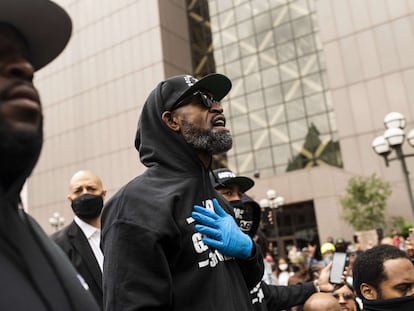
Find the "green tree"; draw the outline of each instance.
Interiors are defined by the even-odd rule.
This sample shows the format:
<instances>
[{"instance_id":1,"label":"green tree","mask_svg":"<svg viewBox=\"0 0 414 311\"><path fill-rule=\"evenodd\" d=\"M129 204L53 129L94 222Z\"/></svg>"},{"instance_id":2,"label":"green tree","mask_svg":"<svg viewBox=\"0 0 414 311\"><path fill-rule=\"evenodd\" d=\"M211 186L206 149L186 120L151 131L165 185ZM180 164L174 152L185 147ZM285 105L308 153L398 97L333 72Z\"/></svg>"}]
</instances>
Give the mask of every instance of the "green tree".
<instances>
[{"instance_id":1,"label":"green tree","mask_svg":"<svg viewBox=\"0 0 414 311\"><path fill-rule=\"evenodd\" d=\"M363 177L354 177L349 180L346 190L346 195L340 197L340 204L342 205L343 211L342 217L346 221L353 227L355 231L369 230L373 229L382 228L386 226L385 216L386 202L392 192L390 184L383 181L374 174L367 178Z\"/></svg>"}]
</instances>

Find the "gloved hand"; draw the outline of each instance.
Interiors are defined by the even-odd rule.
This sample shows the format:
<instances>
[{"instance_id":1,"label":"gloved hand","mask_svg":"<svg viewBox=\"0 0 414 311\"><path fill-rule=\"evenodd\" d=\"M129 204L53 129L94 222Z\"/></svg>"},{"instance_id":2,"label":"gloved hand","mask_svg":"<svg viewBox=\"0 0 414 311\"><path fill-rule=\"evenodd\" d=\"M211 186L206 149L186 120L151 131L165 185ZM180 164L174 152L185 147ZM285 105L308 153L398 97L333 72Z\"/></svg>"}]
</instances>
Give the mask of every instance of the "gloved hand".
<instances>
[{"instance_id":1,"label":"gloved hand","mask_svg":"<svg viewBox=\"0 0 414 311\"><path fill-rule=\"evenodd\" d=\"M203 207L195 205L193 207L192 218L199 223L195 225L195 229L206 236L201 239L205 244L218 250L224 255L244 259L248 258L251 254L253 246L253 242L249 236L241 231L232 216L226 213L219 204L217 200L213 198L213 206L216 213L213 212Z\"/></svg>"}]
</instances>

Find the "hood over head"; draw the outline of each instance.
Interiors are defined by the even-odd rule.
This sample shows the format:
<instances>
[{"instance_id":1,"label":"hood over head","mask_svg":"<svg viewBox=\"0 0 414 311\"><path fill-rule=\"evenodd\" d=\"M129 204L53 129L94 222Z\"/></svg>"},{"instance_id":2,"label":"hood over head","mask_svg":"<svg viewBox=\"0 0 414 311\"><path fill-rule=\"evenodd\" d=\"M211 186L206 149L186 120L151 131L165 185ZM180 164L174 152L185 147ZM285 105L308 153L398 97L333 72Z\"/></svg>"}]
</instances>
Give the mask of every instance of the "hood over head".
<instances>
[{"instance_id":1,"label":"hood over head","mask_svg":"<svg viewBox=\"0 0 414 311\"><path fill-rule=\"evenodd\" d=\"M174 110L181 100L191 95L198 90L206 90L210 92L215 100L219 101L231 90L231 82L226 76L219 74L210 74L199 80L189 75L182 75L169 78L159 83L155 89L149 95L143 107L138 123L138 127L135 139L135 146L139 153L141 161L145 166L149 167L157 165L172 169L177 172L187 171L190 165L200 166L200 161L192 147L188 145L182 137L169 129L162 119L163 112Z\"/></svg>"},{"instance_id":2,"label":"hood over head","mask_svg":"<svg viewBox=\"0 0 414 311\"><path fill-rule=\"evenodd\" d=\"M261 210L260 206L257 202L247 195L242 193L241 200L244 206L248 203L253 209L253 225L248 235L252 237L255 236L259 226L261 217Z\"/></svg>"}]
</instances>

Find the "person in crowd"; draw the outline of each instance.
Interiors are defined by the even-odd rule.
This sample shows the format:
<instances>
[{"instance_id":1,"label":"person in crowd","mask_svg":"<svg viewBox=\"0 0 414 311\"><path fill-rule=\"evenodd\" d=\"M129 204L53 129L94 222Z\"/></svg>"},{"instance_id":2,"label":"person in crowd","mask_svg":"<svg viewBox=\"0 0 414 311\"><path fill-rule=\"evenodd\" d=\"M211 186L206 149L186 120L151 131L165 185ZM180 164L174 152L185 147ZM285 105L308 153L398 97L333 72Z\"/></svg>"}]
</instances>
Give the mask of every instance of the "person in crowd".
<instances>
[{"instance_id":1,"label":"person in crowd","mask_svg":"<svg viewBox=\"0 0 414 311\"><path fill-rule=\"evenodd\" d=\"M348 244L343 238L337 238L334 245L335 245L335 251L338 252L347 252Z\"/></svg>"},{"instance_id":2,"label":"person in crowd","mask_svg":"<svg viewBox=\"0 0 414 311\"><path fill-rule=\"evenodd\" d=\"M386 236L382 238L379 244L383 244L394 245L394 241L392 237Z\"/></svg>"},{"instance_id":3,"label":"person in crowd","mask_svg":"<svg viewBox=\"0 0 414 311\"><path fill-rule=\"evenodd\" d=\"M328 243L334 244L334 238L331 236L329 236L327 237L325 242Z\"/></svg>"},{"instance_id":4,"label":"person in crowd","mask_svg":"<svg viewBox=\"0 0 414 311\"><path fill-rule=\"evenodd\" d=\"M353 265L353 284L358 297L362 298L363 306L363 310L369 311L384 310L396 310L403 311L414 310L414 266L406 253L402 250L393 246L384 244L376 246L358 255Z\"/></svg>"},{"instance_id":5,"label":"person in crowd","mask_svg":"<svg viewBox=\"0 0 414 311\"><path fill-rule=\"evenodd\" d=\"M233 208L236 216L235 220L245 234L254 237L258 231L261 215L260 205L246 194L243 192L248 190L254 185L254 181L248 177L242 176L236 176L232 171L227 168L221 168L210 172L210 179L213 186ZM309 282L288 286L277 286L268 284L262 280L250 293L254 310L262 311L271 310L273 311L284 310L299 304L303 304L309 296L318 291L332 291L333 287L329 282L330 265L321 272L319 278L313 282Z\"/></svg>"},{"instance_id":6,"label":"person in crowd","mask_svg":"<svg viewBox=\"0 0 414 311\"><path fill-rule=\"evenodd\" d=\"M307 300L304 305L304 311L340 311L341 309L340 305L337 302L337 301L331 294L327 293L315 293L308 299Z\"/></svg>"},{"instance_id":7,"label":"person in crowd","mask_svg":"<svg viewBox=\"0 0 414 311\"><path fill-rule=\"evenodd\" d=\"M324 263L322 261L322 256L320 250L319 241L318 243L317 239L313 239L313 240L308 241L307 246L308 252L308 256L306 257L307 265L308 272L311 279L317 279L319 275L320 270L324 267Z\"/></svg>"},{"instance_id":8,"label":"person in crowd","mask_svg":"<svg viewBox=\"0 0 414 311\"><path fill-rule=\"evenodd\" d=\"M339 304L341 308L341 310L346 311L360 311L360 307L352 285L348 283L344 283L342 284L338 284L335 288L332 294Z\"/></svg>"},{"instance_id":9,"label":"person in crowd","mask_svg":"<svg viewBox=\"0 0 414 311\"><path fill-rule=\"evenodd\" d=\"M103 294L102 293L102 283L103 255L100 246L101 213L106 192L103 186L101 179L94 173L88 170L82 170L75 173L70 180L68 199L74 214L74 220L67 226L52 235L51 237L67 255L74 266L79 273L87 283L91 292L102 309Z\"/></svg>"},{"instance_id":10,"label":"person in crowd","mask_svg":"<svg viewBox=\"0 0 414 311\"><path fill-rule=\"evenodd\" d=\"M353 275L352 271L353 269L353 265L357 257L360 252L358 251L352 251L347 253L347 260L346 267L344 273L345 279L347 284L353 284Z\"/></svg>"},{"instance_id":11,"label":"person in crowd","mask_svg":"<svg viewBox=\"0 0 414 311\"><path fill-rule=\"evenodd\" d=\"M410 236L408 236L405 241L404 245L404 249L407 254L410 258L414 265L414 241L412 241L412 237Z\"/></svg>"},{"instance_id":12,"label":"person in crowd","mask_svg":"<svg viewBox=\"0 0 414 311\"><path fill-rule=\"evenodd\" d=\"M393 230L393 245L398 248L400 248L401 240L401 238L399 234L396 230Z\"/></svg>"},{"instance_id":13,"label":"person in crowd","mask_svg":"<svg viewBox=\"0 0 414 311\"><path fill-rule=\"evenodd\" d=\"M251 238L257 243L261 250L264 258L264 274L262 280L268 284L272 284L276 285L277 283L277 279L274 279L273 274L274 260L268 248L268 241L266 236L264 232L260 229L260 224L258 229L257 227L257 229L256 234ZM249 205L251 204L246 204L246 209L250 210L254 208ZM260 218L260 213L259 216Z\"/></svg>"},{"instance_id":14,"label":"person in crowd","mask_svg":"<svg viewBox=\"0 0 414 311\"><path fill-rule=\"evenodd\" d=\"M336 251L335 245L333 243L329 242L326 242L322 244L320 249L321 251L323 265L324 263L325 267L328 263L332 261L334 252Z\"/></svg>"},{"instance_id":15,"label":"person in crowd","mask_svg":"<svg viewBox=\"0 0 414 311\"><path fill-rule=\"evenodd\" d=\"M306 258L302 255L300 253L293 257L291 262L291 266L293 273L293 274L289 276L288 283L289 284L293 284L302 283L310 280L310 277L308 273L306 262Z\"/></svg>"},{"instance_id":16,"label":"person in crowd","mask_svg":"<svg viewBox=\"0 0 414 311\"><path fill-rule=\"evenodd\" d=\"M62 52L70 38L72 30L71 20L66 11L50 0L0 0L0 7L0 193L0 286L1 290L0 301L0 310L27 311L60 310L64 311L75 310L100 310L92 296L78 277L76 271L63 253L49 238L34 219L24 211L20 194L26 180L36 165L43 143L43 118L40 97L33 83L34 73L48 64Z\"/></svg>"},{"instance_id":17,"label":"person in crowd","mask_svg":"<svg viewBox=\"0 0 414 311\"><path fill-rule=\"evenodd\" d=\"M299 253L297 253L296 256L292 257L291 264L291 266L293 273L289 278L288 281L288 285L292 285L304 283L310 281L311 279L309 275L306 263L306 259ZM292 307L290 311L302 311L303 309L303 304L296 304L298 305Z\"/></svg>"},{"instance_id":18,"label":"person in crowd","mask_svg":"<svg viewBox=\"0 0 414 311\"><path fill-rule=\"evenodd\" d=\"M189 75L174 76L160 82L147 98L140 115L135 141L135 146L139 153L141 162L147 167L146 171L122 187L104 206L102 217L102 246L105 260L103 276L104 310L115 310L251 310L249 291L261 280L263 273L263 259L252 239L241 231L233 219L234 214L230 206L222 197L218 197L209 180L209 172L213 154L225 152L232 147L232 136L226 126L226 120L220 102L231 89L231 81L225 76L214 72L198 80ZM225 235L227 240L212 247L195 228L194 206L200 206L198 213L211 212L219 229L231 230L231 234Z\"/></svg>"},{"instance_id":19,"label":"person in crowd","mask_svg":"<svg viewBox=\"0 0 414 311\"><path fill-rule=\"evenodd\" d=\"M284 285L284 286L288 285L288 281L291 275L292 277L293 273L290 272L288 260L285 258L282 257L278 259L278 267L279 271L278 276L278 285Z\"/></svg>"}]
</instances>

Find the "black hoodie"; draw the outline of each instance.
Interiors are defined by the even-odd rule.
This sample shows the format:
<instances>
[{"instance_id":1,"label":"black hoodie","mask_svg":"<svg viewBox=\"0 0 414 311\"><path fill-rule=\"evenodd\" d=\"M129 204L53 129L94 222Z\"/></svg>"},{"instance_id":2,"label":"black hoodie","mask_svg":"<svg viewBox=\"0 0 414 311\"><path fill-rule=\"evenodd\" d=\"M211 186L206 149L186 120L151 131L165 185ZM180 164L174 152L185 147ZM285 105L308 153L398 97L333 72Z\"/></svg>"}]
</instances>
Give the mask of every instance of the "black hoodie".
<instances>
[{"instance_id":1,"label":"black hoodie","mask_svg":"<svg viewBox=\"0 0 414 311\"><path fill-rule=\"evenodd\" d=\"M164 97L169 84L164 81L157 86L149 96L143 108L138 126L135 143L142 163L148 168L145 172L131 181L118 191L105 205L102 217L102 245L104 253L104 265L103 282L105 310L195 310L199 311L208 310L238 311L251 310L249 291L261 278L263 271L262 257L257 255L247 261L224 257L218 252L205 246L201 241L201 236L194 228L194 222L190 215L194 204L204 206L212 204L211 199L216 197L223 208L232 214L230 206L215 191L210 183L208 172L192 148L185 142L181 136L167 128L161 117L170 100Z\"/></svg>"},{"instance_id":2,"label":"black hoodie","mask_svg":"<svg viewBox=\"0 0 414 311\"><path fill-rule=\"evenodd\" d=\"M247 195L243 193L241 197L241 200L244 206L246 204L250 205L253 210L253 223L251 228L249 232L247 233L252 237L254 237L257 233L259 227L261 216L261 210L260 206L257 202ZM262 250L263 252L266 250Z\"/></svg>"}]
</instances>

